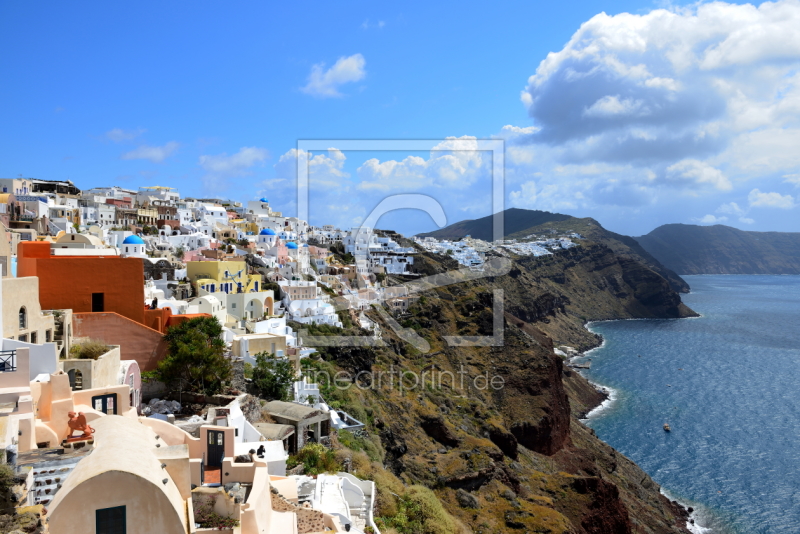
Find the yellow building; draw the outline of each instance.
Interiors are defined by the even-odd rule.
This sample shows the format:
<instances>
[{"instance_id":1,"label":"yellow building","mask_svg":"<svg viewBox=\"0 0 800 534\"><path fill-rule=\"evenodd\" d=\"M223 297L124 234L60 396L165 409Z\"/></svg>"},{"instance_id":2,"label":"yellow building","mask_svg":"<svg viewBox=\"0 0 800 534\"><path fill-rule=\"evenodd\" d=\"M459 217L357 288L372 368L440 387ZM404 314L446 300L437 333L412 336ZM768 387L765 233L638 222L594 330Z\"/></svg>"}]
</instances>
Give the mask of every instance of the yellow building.
<instances>
[{"instance_id":1,"label":"yellow building","mask_svg":"<svg viewBox=\"0 0 800 534\"><path fill-rule=\"evenodd\" d=\"M220 292L228 293L249 292L261 292L262 280L261 275L249 275L245 261L189 261L187 265L187 276L191 282L195 283L199 292L213 293Z\"/></svg>"},{"instance_id":2,"label":"yellow building","mask_svg":"<svg viewBox=\"0 0 800 534\"><path fill-rule=\"evenodd\" d=\"M258 233L260 229L257 224L248 221L243 219L233 219L229 221L230 225L243 232L254 235Z\"/></svg>"}]
</instances>

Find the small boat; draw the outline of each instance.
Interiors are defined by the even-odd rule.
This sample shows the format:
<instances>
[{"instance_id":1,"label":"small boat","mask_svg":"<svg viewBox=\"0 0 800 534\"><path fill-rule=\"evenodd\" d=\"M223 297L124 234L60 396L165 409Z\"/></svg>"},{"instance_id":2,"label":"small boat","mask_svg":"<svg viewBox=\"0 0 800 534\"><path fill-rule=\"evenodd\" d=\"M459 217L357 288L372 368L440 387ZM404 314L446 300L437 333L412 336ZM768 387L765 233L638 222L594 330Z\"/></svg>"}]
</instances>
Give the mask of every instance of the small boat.
<instances>
[{"instance_id":1,"label":"small boat","mask_svg":"<svg viewBox=\"0 0 800 534\"><path fill-rule=\"evenodd\" d=\"M670 432L671 430L670 425L667 423L666 422L663 426L663 430L667 432Z\"/></svg>"}]
</instances>

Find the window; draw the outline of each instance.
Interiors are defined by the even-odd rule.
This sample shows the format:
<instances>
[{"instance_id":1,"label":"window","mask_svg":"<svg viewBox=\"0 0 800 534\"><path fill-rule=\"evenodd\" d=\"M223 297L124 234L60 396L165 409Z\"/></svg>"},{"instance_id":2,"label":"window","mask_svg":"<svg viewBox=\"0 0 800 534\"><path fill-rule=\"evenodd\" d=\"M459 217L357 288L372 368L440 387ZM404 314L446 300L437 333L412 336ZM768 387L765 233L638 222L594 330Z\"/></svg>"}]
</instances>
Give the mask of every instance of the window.
<instances>
[{"instance_id":1,"label":"window","mask_svg":"<svg viewBox=\"0 0 800 534\"><path fill-rule=\"evenodd\" d=\"M96 510L96 534L126 534L126 506L120 506L118 507L100 509Z\"/></svg>"},{"instance_id":2,"label":"window","mask_svg":"<svg viewBox=\"0 0 800 534\"><path fill-rule=\"evenodd\" d=\"M104 293L92 293L92 312L104 312Z\"/></svg>"},{"instance_id":3,"label":"window","mask_svg":"<svg viewBox=\"0 0 800 534\"><path fill-rule=\"evenodd\" d=\"M117 394L104 394L106 395L92 396L92 407L94 410L107 414L105 415L117 414Z\"/></svg>"},{"instance_id":4,"label":"window","mask_svg":"<svg viewBox=\"0 0 800 534\"><path fill-rule=\"evenodd\" d=\"M30 337L30 342L34 344L38 343L38 337L37 332L31 332Z\"/></svg>"},{"instance_id":5,"label":"window","mask_svg":"<svg viewBox=\"0 0 800 534\"><path fill-rule=\"evenodd\" d=\"M45 331L45 342L52 342L52 330L49 330L49 329Z\"/></svg>"},{"instance_id":6,"label":"window","mask_svg":"<svg viewBox=\"0 0 800 534\"><path fill-rule=\"evenodd\" d=\"M19 329L23 329L27 328L27 311L25 307L24 306L20 308L19 313Z\"/></svg>"},{"instance_id":7,"label":"window","mask_svg":"<svg viewBox=\"0 0 800 534\"><path fill-rule=\"evenodd\" d=\"M19 341L27 342L28 340L28 335L26 334L22 334L24 335L20 335L18 338Z\"/></svg>"}]
</instances>

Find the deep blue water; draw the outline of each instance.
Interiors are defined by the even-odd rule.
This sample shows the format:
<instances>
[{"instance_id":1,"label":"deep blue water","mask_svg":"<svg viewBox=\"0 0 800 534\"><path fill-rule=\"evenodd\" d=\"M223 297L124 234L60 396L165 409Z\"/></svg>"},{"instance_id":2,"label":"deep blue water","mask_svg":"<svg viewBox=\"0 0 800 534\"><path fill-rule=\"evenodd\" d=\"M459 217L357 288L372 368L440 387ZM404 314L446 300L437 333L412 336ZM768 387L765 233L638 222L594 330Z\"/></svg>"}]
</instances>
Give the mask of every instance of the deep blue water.
<instances>
[{"instance_id":1,"label":"deep blue water","mask_svg":"<svg viewBox=\"0 0 800 534\"><path fill-rule=\"evenodd\" d=\"M677 320L641 320L594 323L589 327L605 337L604 345L586 354L593 366L584 376L597 383L614 389L614 400L590 415L588 423L600 437L638 463L672 497L698 509L698 522L720 533L800 533L800 276L705 275L685 277L693 291L682 300L703 317ZM666 421L673 429L668 433L661 428Z\"/></svg>"}]
</instances>

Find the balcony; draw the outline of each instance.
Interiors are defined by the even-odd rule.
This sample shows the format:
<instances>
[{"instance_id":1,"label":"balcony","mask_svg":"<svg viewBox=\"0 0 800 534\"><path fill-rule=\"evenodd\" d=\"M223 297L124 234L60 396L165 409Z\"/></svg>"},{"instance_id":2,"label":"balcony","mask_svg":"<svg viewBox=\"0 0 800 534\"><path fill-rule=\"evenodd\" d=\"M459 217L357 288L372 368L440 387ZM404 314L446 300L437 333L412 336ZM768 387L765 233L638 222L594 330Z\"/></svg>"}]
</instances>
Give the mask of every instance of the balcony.
<instances>
[{"instance_id":1,"label":"balcony","mask_svg":"<svg viewBox=\"0 0 800 534\"><path fill-rule=\"evenodd\" d=\"M16 371L16 350L0 350L0 372L12 372Z\"/></svg>"}]
</instances>

